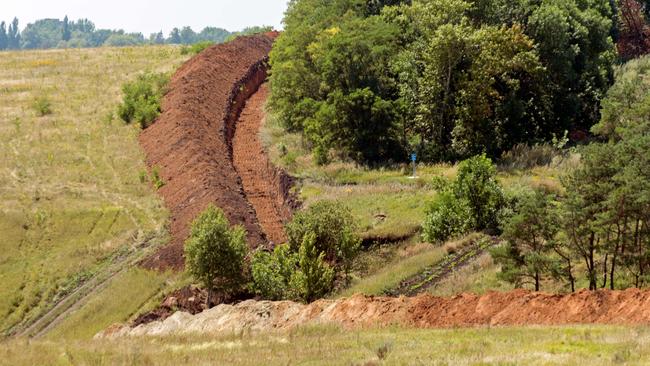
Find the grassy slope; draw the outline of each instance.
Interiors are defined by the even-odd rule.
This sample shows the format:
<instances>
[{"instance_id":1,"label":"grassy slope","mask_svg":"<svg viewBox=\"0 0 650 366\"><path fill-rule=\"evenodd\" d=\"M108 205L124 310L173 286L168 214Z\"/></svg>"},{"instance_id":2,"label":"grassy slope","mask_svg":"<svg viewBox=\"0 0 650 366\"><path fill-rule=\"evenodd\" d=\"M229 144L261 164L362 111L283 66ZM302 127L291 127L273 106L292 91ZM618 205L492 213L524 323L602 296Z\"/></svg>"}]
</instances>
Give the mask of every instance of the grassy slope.
<instances>
[{"instance_id":1,"label":"grassy slope","mask_svg":"<svg viewBox=\"0 0 650 366\"><path fill-rule=\"evenodd\" d=\"M0 360L12 365L67 364L109 365L116 364L142 365L215 364L242 365L277 365L298 364L321 365L479 365L485 364L514 365L609 365L616 364L637 365L646 364L650 358L650 330L646 327L633 328L605 326L532 327L437 330L423 330L394 328L353 331L324 326L312 328L304 328L285 333L199 336L191 336L172 338L139 338L116 341L50 342L31 342L15 341L0 345ZM381 354L383 361L378 361Z\"/></svg>"},{"instance_id":2,"label":"grassy slope","mask_svg":"<svg viewBox=\"0 0 650 366\"><path fill-rule=\"evenodd\" d=\"M413 237L412 241L418 242L427 204L435 198L437 182L451 181L456 175L458 167L444 164L430 165L419 164L417 179L410 179L411 168L405 165L389 168L371 169L339 161L320 167L315 164L301 136L294 133L286 133L273 115L269 114L262 136L272 160L289 171L292 175L300 178L299 194L306 206L319 200L339 200L349 207L359 224L361 237L383 241ZM345 296L357 293L376 295L441 260L446 253L440 247L416 245L418 250L404 250L404 243L374 246L362 255L361 261L375 257L375 265L354 271L352 285L335 296ZM462 269L430 290L436 295L451 295L466 291L482 293L489 290L508 290L511 286L498 280L496 276L499 268L485 255L480 261ZM525 170L501 170L497 178L505 188L515 190L525 187L545 187L552 190L561 190L559 179L563 168L546 166Z\"/></svg>"},{"instance_id":3,"label":"grassy slope","mask_svg":"<svg viewBox=\"0 0 650 366\"><path fill-rule=\"evenodd\" d=\"M121 124L113 115L121 94L120 89L122 84L144 70L170 71L186 59L173 47L139 47L17 52L3 52L0 58L0 159L0 315L0 330L32 317L50 304L57 293L74 286L97 270L99 263L109 261L112 254L146 235L164 238L165 210L149 184L140 178L145 171L142 154L136 139L139 129ZM32 106L38 97L45 97L51 102L52 114L40 117ZM155 288L161 281L154 276L149 276ZM146 297L150 294L134 292L133 297Z\"/></svg>"}]
</instances>

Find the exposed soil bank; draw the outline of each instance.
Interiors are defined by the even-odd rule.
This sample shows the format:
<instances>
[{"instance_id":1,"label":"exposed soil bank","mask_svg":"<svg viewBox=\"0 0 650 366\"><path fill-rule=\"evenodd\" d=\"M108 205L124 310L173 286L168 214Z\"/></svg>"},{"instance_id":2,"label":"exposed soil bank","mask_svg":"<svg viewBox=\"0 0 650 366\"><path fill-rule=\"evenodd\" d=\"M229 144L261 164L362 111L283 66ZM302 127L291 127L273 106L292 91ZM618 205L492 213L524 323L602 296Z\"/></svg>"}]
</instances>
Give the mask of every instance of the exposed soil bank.
<instances>
[{"instance_id":1,"label":"exposed soil bank","mask_svg":"<svg viewBox=\"0 0 650 366\"><path fill-rule=\"evenodd\" d=\"M231 224L243 225L248 233L248 242L251 247L269 244L267 238L259 222L254 208L248 200L242 181L233 164L233 139L240 114L250 96L254 94L266 78L268 54L277 33L243 37L231 42L211 47L184 64L171 79L169 91L163 102L163 112L158 120L141 134L140 142L146 154L147 162L150 167L157 167L165 184L159 191L171 213L171 243L143 263L144 267L162 269L180 269L183 265L183 244L188 235L191 221L211 203L223 209ZM289 189L282 185L276 186L275 182L269 186L279 192L276 201L289 202L288 197L279 196ZM257 149L249 154L258 154Z\"/></svg>"},{"instance_id":2,"label":"exposed soil bank","mask_svg":"<svg viewBox=\"0 0 650 366\"><path fill-rule=\"evenodd\" d=\"M233 164L241 178L246 197L253 207L260 225L269 240L277 245L287 240L283 225L291 218L292 212L288 199L291 185L291 178L281 170L277 169L272 165L265 152L259 133L261 125L265 122L265 115L264 108L268 93L267 85L263 84L256 93L250 97L245 106L236 125L235 134L233 140Z\"/></svg>"},{"instance_id":3,"label":"exposed soil bank","mask_svg":"<svg viewBox=\"0 0 650 366\"><path fill-rule=\"evenodd\" d=\"M141 325L134 328L114 326L99 334L98 337L151 336L190 334L213 334L227 332L239 332L247 330L262 331L292 328L296 326L333 323L349 328L396 325L421 328L433 328L497 326L592 324L610 324L633 325L650 324L650 290L631 289L624 291L604 291L590 292L586 291L565 295L554 295L521 290L504 293L493 292L480 296L464 294L449 298L443 298L426 295L396 298L369 297L358 295L347 299L335 300L322 300L306 305L287 301L275 302L249 300L235 305L221 305L196 315L178 312L165 320Z\"/></svg>"}]
</instances>

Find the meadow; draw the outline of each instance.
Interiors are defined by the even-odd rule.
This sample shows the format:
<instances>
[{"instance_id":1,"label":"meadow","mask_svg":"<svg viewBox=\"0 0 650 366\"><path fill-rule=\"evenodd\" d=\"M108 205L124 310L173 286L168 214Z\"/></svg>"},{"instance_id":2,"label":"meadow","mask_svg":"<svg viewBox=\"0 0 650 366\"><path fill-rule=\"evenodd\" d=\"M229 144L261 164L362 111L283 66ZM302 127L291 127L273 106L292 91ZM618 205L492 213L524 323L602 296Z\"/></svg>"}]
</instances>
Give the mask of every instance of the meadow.
<instances>
[{"instance_id":1,"label":"meadow","mask_svg":"<svg viewBox=\"0 0 650 366\"><path fill-rule=\"evenodd\" d=\"M235 365L279 365L298 364L321 365L589 365L644 365L650 357L650 330L646 327L591 326L448 329L435 330L399 328L381 328L358 330L348 330L326 325L313 327L299 328L287 332L258 334L244 333L231 335L191 336L162 338L133 338L117 340L52 341L30 341L18 340L0 344L0 361L13 365L53 364L58 365L176 365L181 364L204 365L222 364Z\"/></svg>"},{"instance_id":2,"label":"meadow","mask_svg":"<svg viewBox=\"0 0 650 366\"><path fill-rule=\"evenodd\" d=\"M59 301L89 281L102 277L102 289L112 289L110 282L136 277L139 287L132 287L131 298L99 326L123 319L159 290L167 275L125 271L136 259L167 240L165 229L167 213L150 183L142 152L137 142L138 127L125 125L115 117L115 111L121 97L121 85L143 71L171 72L186 59L175 46L152 47L80 49L19 52L3 52L0 60L0 228L0 333L23 329Z\"/></svg>"}]
</instances>

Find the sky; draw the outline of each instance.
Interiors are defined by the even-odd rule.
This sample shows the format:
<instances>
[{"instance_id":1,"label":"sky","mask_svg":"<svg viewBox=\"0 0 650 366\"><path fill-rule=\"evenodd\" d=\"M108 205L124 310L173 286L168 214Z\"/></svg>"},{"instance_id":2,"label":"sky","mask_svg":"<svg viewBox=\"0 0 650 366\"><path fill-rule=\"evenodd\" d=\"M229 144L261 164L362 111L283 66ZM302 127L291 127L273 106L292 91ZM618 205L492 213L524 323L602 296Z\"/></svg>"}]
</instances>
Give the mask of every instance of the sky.
<instances>
[{"instance_id":1,"label":"sky","mask_svg":"<svg viewBox=\"0 0 650 366\"><path fill-rule=\"evenodd\" d=\"M121 0L86 1L82 0L1 0L0 9L0 19L9 23L15 15L19 19L21 30L27 24L43 18L56 18L63 19L66 14L72 20L87 18L94 22L97 28L122 29L128 32L142 32L145 36L162 30L166 35L175 27L190 26L197 32L207 26L215 26L234 32L248 26L269 25L281 30L281 21L289 0Z\"/></svg>"}]
</instances>

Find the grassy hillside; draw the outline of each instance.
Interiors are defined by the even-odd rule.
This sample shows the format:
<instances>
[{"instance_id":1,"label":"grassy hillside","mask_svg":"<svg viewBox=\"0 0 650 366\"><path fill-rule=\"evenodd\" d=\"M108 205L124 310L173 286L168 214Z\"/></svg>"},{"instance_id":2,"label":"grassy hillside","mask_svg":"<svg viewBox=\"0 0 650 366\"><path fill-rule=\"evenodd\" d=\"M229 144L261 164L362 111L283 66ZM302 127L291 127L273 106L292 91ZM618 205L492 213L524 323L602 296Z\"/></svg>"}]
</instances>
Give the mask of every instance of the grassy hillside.
<instances>
[{"instance_id":1,"label":"grassy hillside","mask_svg":"<svg viewBox=\"0 0 650 366\"><path fill-rule=\"evenodd\" d=\"M97 273L109 270L113 264L165 239L164 226L167 214L147 179L142 153L137 142L138 128L125 125L113 115L121 96L120 85L144 70L171 71L185 59L175 47L160 47L116 48L18 52L3 52L0 60L0 196L0 330L6 330L22 321L27 321L49 307L58 299ZM131 302L145 301L152 289L132 293ZM152 276L140 275L142 288ZM156 278L151 282L158 285L161 280Z\"/></svg>"}]
</instances>

